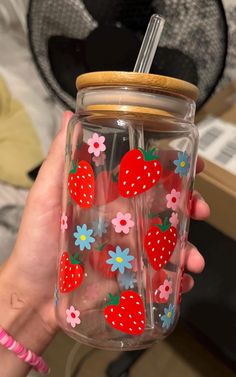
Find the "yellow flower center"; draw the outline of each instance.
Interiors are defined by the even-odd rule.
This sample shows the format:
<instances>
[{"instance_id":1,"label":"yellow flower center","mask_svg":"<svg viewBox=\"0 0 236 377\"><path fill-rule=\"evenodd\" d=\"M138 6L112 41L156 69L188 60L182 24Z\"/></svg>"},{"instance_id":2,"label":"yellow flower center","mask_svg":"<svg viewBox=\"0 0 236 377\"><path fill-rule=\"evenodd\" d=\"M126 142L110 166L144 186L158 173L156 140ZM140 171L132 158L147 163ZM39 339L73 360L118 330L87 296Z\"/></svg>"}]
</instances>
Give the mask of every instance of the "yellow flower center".
<instances>
[{"instance_id":1,"label":"yellow flower center","mask_svg":"<svg viewBox=\"0 0 236 377\"><path fill-rule=\"evenodd\" d=\"M85 235L81 235L80 238L83 242L84 241L86 240L86 236Z\"/></svg>"},{"instance_id":2,"label":"yellow flower center","mask_svg":"<svg viewBox=\"0 0 236 377\"><path fill-rule=\"evenodd\" d=\"M181 161L180 165L182 168L185 167L186 164L185 161Z\"/></svg>"},{"instance_id":3,"label":"yellow flower center","mask_svg":"<svg viewBox=\"0 0 236 377\"><path fill-rule=\"evenodd\" d=\"M123 258L119 257L117 257L116 260L118 263L122 263L123 262Z\"/></svg>"},{"instance_id":4,"label":"yellow flower center","mask_svg":"<svg viewBox=\"0 0 236 377\"><path fill-rule=\"evenodd\" d=\"M172 312L170 310L167 314L167 317L170 318L171 318L172 314Z\"/></svg>"}]
</instances>

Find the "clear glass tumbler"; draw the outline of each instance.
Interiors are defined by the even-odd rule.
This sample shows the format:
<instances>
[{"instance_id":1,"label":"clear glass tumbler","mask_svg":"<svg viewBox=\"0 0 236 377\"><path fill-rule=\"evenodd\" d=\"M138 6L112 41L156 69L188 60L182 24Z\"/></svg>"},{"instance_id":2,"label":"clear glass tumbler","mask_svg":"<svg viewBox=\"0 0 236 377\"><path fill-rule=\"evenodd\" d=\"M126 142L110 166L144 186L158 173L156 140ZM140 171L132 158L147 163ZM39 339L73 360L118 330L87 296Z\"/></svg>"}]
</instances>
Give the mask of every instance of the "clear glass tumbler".
<instances>
[{"instance_id":1,"label":"clear glass tumbler","mask_svg":"<svg viewBox=\"0 0 236 377\"><path fill-rule=\"evenodd\" d=\"M70 336L87 345L114 350L131 350L145 348L168 335L174 328L178 320L184 262L189 220L189 205L194 181L198 136L194 120L197 88L187 82L157 75L121 72L95 72L80 76L77 80L78 95L76 112L68 126L61 225L61 238L58 265L58 278L56 296L56 313L60 325Z\"/></svg>"}]
</instances>

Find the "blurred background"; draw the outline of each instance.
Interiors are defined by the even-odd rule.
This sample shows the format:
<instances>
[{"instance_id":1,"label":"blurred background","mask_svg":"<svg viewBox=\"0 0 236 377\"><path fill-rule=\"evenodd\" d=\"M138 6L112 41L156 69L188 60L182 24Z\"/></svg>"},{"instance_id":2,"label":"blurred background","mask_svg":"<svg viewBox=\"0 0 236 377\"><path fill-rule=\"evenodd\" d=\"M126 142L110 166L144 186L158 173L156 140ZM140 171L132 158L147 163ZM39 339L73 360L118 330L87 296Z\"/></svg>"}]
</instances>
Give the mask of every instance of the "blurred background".
<instances>
[{"instance_id":1,"label":"blurred background","mask_svg":"<svg viewBox=\"0 0 236 377\"><path fill-rule=\"evenodd\" d=\"M0 264L9 256L15 241L26 198L48 149L60 126L60 120L64 109L74 109L76 96L75 79L78 74L101 70L132 70L137 56L148 21L152 13L158 13L166 17L166 25L150 72L170 76L190 81L199 87L200 95L197 105L197 122L200 134L199 154L204 159L206 167L203 173L197 178L196 187L210 204L212 213L208 222L191 222L189 241L197 245L206 260L206 269L196 280L196 285L191 293L183 297L181 320L175 332L165 341L144 352L114 353L91 349L76 343L60 332L44 355L50 364L52 377L102 376L117 377L145 375L149 376L226 377L236 375L236 290L234 265L236 261L236 55L236 0L128 0L0 0L0 221Z\"/></svg>"}]
</instances>

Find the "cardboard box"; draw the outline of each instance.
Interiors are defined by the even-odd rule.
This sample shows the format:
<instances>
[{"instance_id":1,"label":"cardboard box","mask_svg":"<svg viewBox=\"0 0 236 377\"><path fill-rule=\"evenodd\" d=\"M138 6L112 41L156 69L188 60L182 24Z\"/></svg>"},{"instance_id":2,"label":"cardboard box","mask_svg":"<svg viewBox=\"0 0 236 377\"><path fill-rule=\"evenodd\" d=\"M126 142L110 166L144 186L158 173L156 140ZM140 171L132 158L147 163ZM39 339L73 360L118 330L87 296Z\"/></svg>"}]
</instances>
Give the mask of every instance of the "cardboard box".
<instances>
[{"instance_id":1,"label":"cardboard box","mask_svg":"<svg viewBox=\"0 0 236 377\"><path fill-rule=\"evenodd\" d=\"M203 157L205 162L205 170L197 177L195 186L209 204L211 208L211 215L208 222L216 228L228 236L236 240L236 82L233 82L226 88L218 93L211 99L197 115L197 123L199 127L200 134L199 155Z\"/></svg>"}]
</instances>

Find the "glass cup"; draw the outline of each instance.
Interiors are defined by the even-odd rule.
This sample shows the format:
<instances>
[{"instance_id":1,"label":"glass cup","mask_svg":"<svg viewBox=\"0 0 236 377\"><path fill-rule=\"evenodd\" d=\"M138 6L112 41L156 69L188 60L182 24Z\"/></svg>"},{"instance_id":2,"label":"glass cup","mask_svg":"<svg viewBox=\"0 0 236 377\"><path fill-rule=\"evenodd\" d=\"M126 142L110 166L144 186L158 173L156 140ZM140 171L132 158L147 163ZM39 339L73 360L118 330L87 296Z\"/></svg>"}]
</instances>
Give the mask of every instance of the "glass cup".
<instances>
[{"instance_id":1,"label":"glass cup","mask_svg":"<svg viewBox=\"0 0 236 377\"><path fill-rule=\"evenodd\" d=\"M174 328L178 320L181 297L181 286L189 221L190 203L195 173L198 133L194 121L197 88L187 82L157 75L122 72L96 72L82 75L77 80L78 93L76 111L68 126L61 224L61 238L58 265L58 278L56 292L56 313L60 326L72 337L82 343L100 348L115 350L133 350L149 347L154 342L167 336Z\"/></svg>"}]
</instances>

